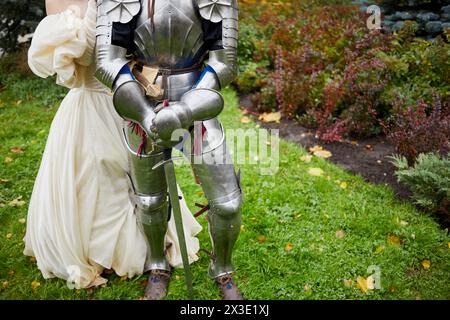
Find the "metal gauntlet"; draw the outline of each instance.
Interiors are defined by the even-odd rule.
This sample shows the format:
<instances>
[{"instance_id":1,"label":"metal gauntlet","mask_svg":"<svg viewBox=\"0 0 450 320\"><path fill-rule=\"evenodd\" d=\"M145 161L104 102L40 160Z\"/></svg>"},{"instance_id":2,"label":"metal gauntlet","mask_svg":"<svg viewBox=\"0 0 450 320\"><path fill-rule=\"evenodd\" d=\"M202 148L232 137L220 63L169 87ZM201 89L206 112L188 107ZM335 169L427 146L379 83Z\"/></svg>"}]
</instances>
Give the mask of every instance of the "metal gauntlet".
<instances>
[{"instance_id":1,"label":"metal gauntlet","mask_svg":"<svg viewBox=\"0 0 450 320\"><path fill-rule=\"evenodd\" d=\"M188 129L196 121L204 121L214 118L220 114L224 106L224 101L222 95L215 90L209 89L198 88L189 91L183 95L180 101L172 103L167 107L157 113L154 123L154 128L161 140L166 141L171 141L173 132L178 129Z\"/></svg>"}]
</instances>

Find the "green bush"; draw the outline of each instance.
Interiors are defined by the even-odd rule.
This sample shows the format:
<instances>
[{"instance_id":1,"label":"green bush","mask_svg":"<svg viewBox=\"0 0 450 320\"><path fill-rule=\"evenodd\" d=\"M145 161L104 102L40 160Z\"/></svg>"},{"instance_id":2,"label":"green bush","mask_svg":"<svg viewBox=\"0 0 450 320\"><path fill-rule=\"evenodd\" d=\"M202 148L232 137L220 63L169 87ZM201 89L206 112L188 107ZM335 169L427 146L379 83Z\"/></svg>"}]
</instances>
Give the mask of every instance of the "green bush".
<instances>
[{"instance_id":1,"label":"green bush","mask_svg":"<svg viewBox=\"0 0 450 320\"><path fill-rule=\"evenodd\" d=\"M412 191L415 202L422 207L432 212L442 214L446 219L450 219L450 153L446 156L442 156L432 153L420 154L413 166L409 166L406 158L401 156L393 157L393 163L397 169L396 174L398 181L406 186Z\"/></svg>"},{"instance_id":2,"label":"green bush","mask_svg":"<svg viewBox=\"0 0 450 320\"><path fill-rule=\"evenodd\" d=\"M241 74L236 84L242 92L254 92L254 110L261 112L275 109L281 111L284 117L296 119L303 125L317 129L317 135L324 141L340 140L346 136L364 137L382 134L382 124L398 112L417 105L420 100L429 105L434 104L434 96L439 96L443 105L450 97L450 56L449 31L433 42L416 39L417 23L405 22L404 28L396 34L390 35L374 31L370 32L365 25L365 15L359 12L359 8L344 1L293 1L264 1L241 6L242 16L240 40L240 54Z\"/></svg>"}]
</instances>

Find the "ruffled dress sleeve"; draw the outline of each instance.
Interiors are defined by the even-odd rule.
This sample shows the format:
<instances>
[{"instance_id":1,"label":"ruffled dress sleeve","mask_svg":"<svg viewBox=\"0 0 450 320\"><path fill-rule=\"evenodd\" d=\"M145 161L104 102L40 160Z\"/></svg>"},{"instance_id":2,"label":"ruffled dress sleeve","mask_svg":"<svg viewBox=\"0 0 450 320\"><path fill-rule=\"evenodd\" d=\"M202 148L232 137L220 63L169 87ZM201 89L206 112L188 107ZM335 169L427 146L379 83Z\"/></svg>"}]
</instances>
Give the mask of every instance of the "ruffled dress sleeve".
<instances>
[{"instance_id":1,"label":"ruffled dress sleeve","mask_svg":"<svg viewBox=\"0 0 450 320\"><path fill-rule=\"evenodd\" d=\"M44 78L55 75L57 76L57 84L70 88L79 87L83 81L83 68L88 66L93 62L95 42L96 12L96 7L95 0L90 0L86 14L83 19L77 16L76 12L70 9L58 14L48 16L41 21L35 31L28 54L28 63L31 70L38 76Z\"/></svg>"}]
</instances>

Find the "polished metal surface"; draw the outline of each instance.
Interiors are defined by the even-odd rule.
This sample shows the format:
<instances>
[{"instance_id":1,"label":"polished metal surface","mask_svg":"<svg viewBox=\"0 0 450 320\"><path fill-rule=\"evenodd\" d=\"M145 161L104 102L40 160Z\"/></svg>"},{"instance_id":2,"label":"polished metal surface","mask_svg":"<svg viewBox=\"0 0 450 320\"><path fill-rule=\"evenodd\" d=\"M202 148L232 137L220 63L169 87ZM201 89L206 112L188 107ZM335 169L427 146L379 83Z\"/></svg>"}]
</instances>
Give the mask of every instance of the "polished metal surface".
<instances>
[{"instance_id":1,"label":"polished metal surface","mask_svg":"<svg viewBox=\"0 0 450 320\"><path fill-rule=\"evenodd\" d=\"M197 82L201 75L201 69L199 69L184 73L180 74L168 75L165 81L163 76L159 75L156 80L156 84L160 85L164 89L166 94L165 98L171 101L179 101L184 93L192 89Z\"/></svg>"},{"instance_id":2,"label":"polished metal surface","mask_svg":"<svg viewBox=\"0 0 450 320\"><path fill-rule=\"evenodd\" d=\"M145 89L137 81L129 81L120 85L115 91L113 97L113 103L116 110L119 115L126 120L132 121L138 123L146 131L148 138L153 136L152 128L153 122L156 116L155 112L153 110L156 105L156 102L152 101L145 96Z\"/></svg>"},{"instance_id":3,"label":"polished metal surface","mask_svg":"<svg viewBox=\"0 0 450 320\"><path fill-rule=\"evenodd\" d=\"M108 16L111 22L115 22L126 23L130 22L134 16L138 14L141 8L141 0L97 0L97 5L102 7L103 12Z\"/></svg>"},{"instance_id":4,"label":"polished metal surface","mask_svg":"<svg viewBox=\"0 0 450 320\"><path fill-rule=\"evenodd\" d=\"M221 86L218 78L215 72L213 71L206 71L196 85L196 88L208 88L216 90L220 90Z\"/></svg>"},{"instance_id":5,"label":"polished metal surface","mask_svg":"<svg viewBox=\"0 0 450 320\"><path fill-rule=\"evenodd\" d=\"M186 105L192 113L192 117L191 122L189 126L193 124L194 121L203 121L211 119L217 117L222 111L224 107L224 100L222 95L217 91L212 89L202 88L196 88L187 92L182 96L180 101Z\"/></svg>"},{"instance_id":6,"label":"polished metal surface","mask_svg":"<svg viewBox=\"0 0 450 320\"><path fill-rule=\"evenodd\" d=\"M222 95L217 91L210 89L200 89L196 88L189 91L182 96L180 101L174 102L167 107L163 108L156 116L154 123L159 138L166 142L172 141L172 133L179 129L188 129L193 125L194 121L205 121L217 117L223 109L224 105L224 101ZM179 142L179 139L174 142Z\"/></svg>"},{"instance_id":7,"label":"polished metal surface","mask_svg":"<svg viewBox=\"0 0 450 320\"><path fill-rule=\"evenodd\" d=\"M238 5L236 0L196 0L201 16L205 19L216 23L218 22L222 22L222 39L220 44L224 49L218 50L210 51L208 65L213 68L218 78L221 88L225 87L235 79L238 73L237 60L238 32ZM204 87L204 83L200 84Z\"/></svg>"},{"instance_id":8,"label":"polished metal surface","mask_svg":"<svg viewBox=\"0 0 450 320\"><path fill-rule=\"evenodd\" d=\"M237 53L236 49L232 48L227 48L229 49L224 49L212 51L209 54L209 58L208 65L215 71L216 75L219 80L221 88L225 87L233 81L236 77L238 73L237 58Z\"/></svg>"},{"instance_id":9,"label":"polished metal surface","mask_svg":"<svg viewBox=\"0 0 450 320\"><path fill-rule=\"evenodd\" d=\"M115 80L118 76L121 70L129 61L129 60L125 58L126 54L126 49L118 46L110 45L96 45L96 55L97 63L95 77L102 83L109 88L112 89Z\"/></svg>"},{"instance_id":10,"label":"polished metal surface","mask_svg":"<svg viewBox=\"0 0 450 320\"><path fill-rule=\"evenodd\" d=\"M179 0L157 0L153 21L153 25L148 17L147 10L142 10L138 20L138 24L135 34L135 42L137 49L136 56L138 60L148 65L171 69L188 68L199 61L193 61L197 53L201 48L203 44L203 36L201 20L197 14L193 1Z\"/></svg>"},{"instance_id":11,"label":"polished metal surface","mask_svg":"<svg viewBox=\"0 0 450 320\"><path fill-rule=\"evenodd\" d=\"M135 206L135 212L140 226L146 237L150 267L150 269L158 269L170 271L170 266L165 256L165 237L168 226L168 215L167 186L163 167L153 169L153 167L163 159L163 155L158 149L138 157L137 152L141 138L131 131L130 127L125 130L125 135L126 145L129 151L130 171L129 176L132 183L132 199Z\"/></svg>"},{"instance_id":12,"label":"polished metal surface","mask_svg":"<svg viewBox=\"0 0 450 320\"><path fill-rule=\"evenodd\" d=\"M203 152L199 155L191 155L191 159L194 172L200 183L210 206L210 210L208 214L209 230L213 245L213 251L215 259L211 262L209 270L209 277L214 278L233 272L232 257L233 247L240 233L241 219L242 192L239 184L239 180L236 174L224 139L222 130L211 130L209 136L207 128L207 134L204 139L203 144ZM209 128L213 127L217 128L220 124L216 119L212 119ZM217 146L218 141L222 142Z\"/></svg>"},{"instance_id":13,"label":"polished metal surface","mask_svg":"<svg viewBox=\"0 0 450 320\"><path fill-rule=\"evenodd\" d=\"M234 0L195 0L199 9L201 16L205 19L215 23L221 22L225 17L229 16L229 12L232 8Z\"/></svg>"},{"instance_id":14,"label":"polished metal surface","mask_svg":"<svg viewBox=\"0 0 450 320\"><path fill-rule=\"evenodd\" d=\"M140 12L136 13L136 0L108 0L108 5L99 4L98 35L99 52L98 77L111 89L116 80L114 103L117 111L123 118L137 122L152 138L154 128L166 137L176 128L189 128L196 120L201 122L200 150L195 150L190 156L194 173L200 182L210 206L209 219L209 230L213 244L214 257L209 269L209 275L214 278L233 272L232 257L233 248L240 232L241 220L242 190L230 155L227 149L223 129L216 117L223 109L223 98L217 90L229 84L237 75L238 8L236 0L157 0L153 20L149 19L148 1L141 1ZM159 146L143 145L143 139L127 128L125 133L131 167L130 176L133 186L133 198L138 219L147 238L151 263L150 268L168 270L169 266L164 255L164 237L167 230L167 186L162 165L154 168L164 157ZM104 48L111 47L111 21L129 21L137 13L137 19L134 40L137 49L134 53L136 60L147 66L178 71L159 74L155 82L164 89L169 105L155 115L154 109L160 102L148 99L143 87L137 82L119 75L120 67L126 64L126 49ZM217 23L222 22L222 38L217 44L224 48L209 52L209 65L214 72L206 73L198 84L205 62L200 55L203 44L202 18ZM194 65L197 69L179 71ZM195 144L194 130L191 137Z\"/></svg>"}]
</instances>

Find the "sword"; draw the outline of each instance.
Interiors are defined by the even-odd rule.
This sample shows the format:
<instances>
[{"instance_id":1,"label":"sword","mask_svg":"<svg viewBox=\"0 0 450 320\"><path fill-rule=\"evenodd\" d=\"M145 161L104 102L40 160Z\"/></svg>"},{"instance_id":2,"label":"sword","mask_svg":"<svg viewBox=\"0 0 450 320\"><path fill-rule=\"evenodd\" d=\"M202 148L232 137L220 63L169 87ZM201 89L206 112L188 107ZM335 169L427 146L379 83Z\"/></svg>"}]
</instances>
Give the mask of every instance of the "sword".
<instances>
[{"instance_id":1,"label":"sword","mask_svg":"<svg viewBox=\"0 0 450 320\"><path fill-rule=\"evenodd\" d=\"M167 184L176 227L176 230L180 247L182 259L189 299L193 300L193 295L192 274L190 268L188 257L187 248L183 225L181 210L175 172L172 155L172 149L165 149L163 153L164 153L164 157L163 161L157 164L153 169L155 169L162 165L164 166L165 175Z\"/></svg>"}]
</instances>

